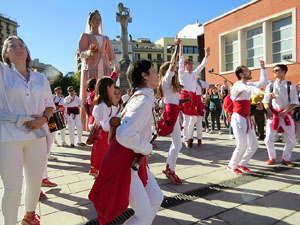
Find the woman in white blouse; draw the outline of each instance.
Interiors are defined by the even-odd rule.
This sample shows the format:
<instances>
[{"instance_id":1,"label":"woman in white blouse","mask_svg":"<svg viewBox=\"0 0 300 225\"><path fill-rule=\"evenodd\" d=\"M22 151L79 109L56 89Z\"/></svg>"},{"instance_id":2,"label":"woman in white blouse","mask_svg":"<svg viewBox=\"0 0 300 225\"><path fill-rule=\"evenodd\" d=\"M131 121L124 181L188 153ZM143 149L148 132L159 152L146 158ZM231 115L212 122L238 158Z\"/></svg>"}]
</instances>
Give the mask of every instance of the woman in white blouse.
<instances>
[{"instance_id":1,"label":"woman in white blouse","mask_svg":"<svg viewBox=\"0 0 300 225\"><path fill-rule=\"evenodd\" d=\"M90 193L89 198L94 204L97 211L100 224L106 224L118 216L130 205L136 213L123 224L132 225L151 224L160 206L163 199L163 195L159 187L146 162L145 157L138 170L133 169L131 166L134 162L136 157L149 155L152 151L152 145L150 142L152 138L151 127L154 121L153 111L154 103L154 90L158 84L158 76L150 62L145 60L132 63L129 67L127 73L128 79L135 91L125 107L121 125L116 129L116 137L112 140L101 167L100 172Z\"/></svg>"},{"instance_id":2,"label":"woman in white blouse","mask_svg":"<svg viewBox=\"0 0 300 225\"><path fill-rule=\"evenodd\" d=\"M3 46L2 57L4 64L0 61L0 173L4 188L2 200L2 211L4 220L1 224L8 225L16 225L17 221L18 209L20 205L21 193L23 178L23 168L25 177L25 210L26 212L22 221L22 225L40 224L39 219L35 212L39 197L42 178L47 156L46 137L49 131L47 121L50 118L55 107L48 80L41 74L31 70L29 64L31 60L28 49L21 38L13 36L6 39Z\"/></svg>"}]
</instances>

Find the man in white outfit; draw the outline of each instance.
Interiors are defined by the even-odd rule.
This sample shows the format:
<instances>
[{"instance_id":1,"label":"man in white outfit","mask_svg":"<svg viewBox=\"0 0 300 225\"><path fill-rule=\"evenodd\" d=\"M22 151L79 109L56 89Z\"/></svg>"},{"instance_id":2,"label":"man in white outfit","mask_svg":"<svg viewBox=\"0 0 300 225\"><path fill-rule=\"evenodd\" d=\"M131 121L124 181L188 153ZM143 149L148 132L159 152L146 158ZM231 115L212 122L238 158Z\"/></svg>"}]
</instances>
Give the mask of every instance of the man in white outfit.
<instances>
[{"instance_id":1,"label":"man in white outfit","mask_svg":"<svg viewBox=\"0 0 300 225\"><path fill-rule=\"evenodd\" d=\"M231 91L231 98L233 102L233 113L231 118L231 122L236 142L236 147L234 151L230 161L228 165L228 170L233 173L238 175L250 171L246 166L248 162L256 151L258 147L258 142L254 128L250 118L250 94L261 94L270 95L272 98L274 95L270 93L266 93L260 89L268 82L267 72L264 67L264 61L259 60L261 68L260 80L257 82L247 82L252 79L251 75L251 71L245 66L240 66L236 68L235 73L239 81L234 84Z\"/></svg>"},{"instance_id":2,"label":"man in white outfit","mask_svg":"<svg viewBox=\"0 0 300 225\"><path fill-rule=\"evenodd\" d=\"M269 160L268 158L267 163L270 164L275 164L276 154L275 148L274 146L275 136L277 132L284 132L285 140L285 144L282 155L282 164L289 166L295 166L290 160L293 149L296 143L296 137L295 122L292 115L292 110L296 108L299 104L297 92L295 84L294 84L284 79L288 69L287 66L282 64L277 64L273 69L275 81L269 84L266 88L266 92L272 92L277 95L277 99L270 100L266 95L263 100L264 106L267 111L267 115L266 134L265 143L267 148Z\"/></svg>"},{"instance_id":3,"label":"man in white outfit","mask_svg":"<svg viewBox=\"0 0 300 225\"><path fill-rule=\"evenodd\" d=\"M210 52L210 48L205 48L205 56L200 65L193 71L193 60L189 59L184 60L183 53L180 53L179 62L179 81L184 87L181 94L181 98L187 98L183 95L190 95L192 103L188 104L186 103L182 105L184 106L183 115L184 120L183 125L183 136L185 144L187 148L193 148L193 132L194 126L197 121L198 114L196 108L196 90L198 85L197 82L197 77L200 72L204 69Z\"/></svg>"},{"instance_id":4,"label":"man in white outfit","mask_svg":"<svg viewBox=\"0 0 300 225\"><path fill-rule=\"evenodd\" d=\"M67 89L69 96L66 97L64 101L65 101L65 105L67 109L67 119L70 137L71 147L75 147L74 143L75 143L74 137L75 127L76 125L77 131L77 145L82 146L87 146L81 141L82 135L82 125L80 117L80 108L83 104L82 100L77 96L76 95L73 87L70 85Z\"/></svg>"}]
</instances>

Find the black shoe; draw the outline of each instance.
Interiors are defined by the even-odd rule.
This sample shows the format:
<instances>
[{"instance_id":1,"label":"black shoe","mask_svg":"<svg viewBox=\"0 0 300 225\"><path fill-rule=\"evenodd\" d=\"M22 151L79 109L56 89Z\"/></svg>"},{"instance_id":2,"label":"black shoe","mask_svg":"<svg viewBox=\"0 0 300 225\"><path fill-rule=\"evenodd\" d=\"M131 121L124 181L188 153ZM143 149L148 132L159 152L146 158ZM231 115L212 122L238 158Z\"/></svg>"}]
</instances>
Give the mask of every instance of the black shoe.
<instances>
[{"instance_id":1,"label":"black shoe","mask_svg":"<svg viewBox=\"0 0 300 225\"><path fill-rule=\"evenodd\" d=\"M84 143L77 143L78 146L82 146L83 147L88 146Z\"/></svg>"},{"instance_id":2,"label":"black shoe","mask_svg":"<svg viewBox=\"0 0 300 225\"><path fill-rule=\"evenodd\" d=\"M185 144L186 148L191 149L193 148L193 139L189 139L189 140L185 142Z\"/></svg>"},{"instance_id":3,"label":"black shoe","mask_svg":"<svg viewBox=\"0 0 300 225\"><path fill-rule=\"evenodd\" d=\"M75 147L75 145L74 144L70 144L70 147Z\"/></svg>"}]
</instances>

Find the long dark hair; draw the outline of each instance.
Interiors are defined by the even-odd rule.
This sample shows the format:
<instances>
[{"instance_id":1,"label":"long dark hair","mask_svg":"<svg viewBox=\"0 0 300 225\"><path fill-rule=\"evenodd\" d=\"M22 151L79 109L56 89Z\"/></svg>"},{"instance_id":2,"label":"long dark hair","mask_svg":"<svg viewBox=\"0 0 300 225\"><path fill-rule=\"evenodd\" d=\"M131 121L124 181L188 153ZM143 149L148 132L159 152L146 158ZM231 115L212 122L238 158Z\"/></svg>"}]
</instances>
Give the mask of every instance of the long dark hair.
<instances>
[{"instance_id":1,"label":"long dark hair","mask_svg":"<svg viewBox=\"0 0 300 225\"><path fill-rule=\"evenodd\" d=\"M97 82L98 81L94 78L90 79L87 81L87 87L86 91L89 92L93 92L91 91L95 90L95 85Z\"/></svg>"},{"instance_id":2,"label":"long dark hair","mask_svg":"<svg viewBox=\"0 0 300 225\"><path fill-rule=\"evenodd\" d=\"M20 37L16 36L11 36L7 38L4 42L2 52L2 58L3 62L9 66L10 68L11 64L11 63L8 57L7 59L5 56L6 51L8 47L8 43L9 41L14 39L19 40L23 43L25 48L26 48L27 54L28 55L26 59L26 68L30 68L31 60L30 53L25 43Z\"/></svg>"},{"instance_id":3,"label":"long dark hair","mask_svg":"<svg viewBox=\"0 0 300 225\"><path fill-rule=\"evenodd\" d=\"M107 90L107 86L109 86L114 85L114 81L110 78L109 77L105 77L97 81L96 86L96 91L94 101L94 105L98 105L102 102L104 102L109 108L112 104L112 103L109 97Z\"/></svg>"},{"instance_id":4,"label":"long dark hair","mask_svg":"<svg viewBox=\"0 0 300 225\"><path fill-rule=\"evenodd\" d=\"M140 60L135 62L134 62L129 65L126 75L130 85L133 89L133 93L135 92L136 88L140 88L144 86L145 86L145 81L142 75L142 71L143 72L149 75L149 71L152 65L150 61L146 60Z\"/></svg>"}]
</instances>

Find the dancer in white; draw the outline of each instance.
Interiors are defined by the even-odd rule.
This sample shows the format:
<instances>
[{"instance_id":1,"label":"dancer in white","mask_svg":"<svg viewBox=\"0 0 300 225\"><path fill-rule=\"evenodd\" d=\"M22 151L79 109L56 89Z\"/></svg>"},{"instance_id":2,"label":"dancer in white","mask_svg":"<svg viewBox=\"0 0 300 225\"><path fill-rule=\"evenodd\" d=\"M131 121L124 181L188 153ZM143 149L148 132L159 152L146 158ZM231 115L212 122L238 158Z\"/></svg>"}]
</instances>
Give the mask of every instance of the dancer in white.
<instances>
[{"instance_id":1,"label":"dancer in white","mask_svg":"<svg viewBox=\"0 0 300 225\"><path fill-rule=\"evenodd\" d=\"M247 82L252 79L251 75L251 71L245 66L240 66L236 68L235 73L239 81L234 84L231 91L231 98L233 101L233 113L231 118L231 122L234 134L236 141L236 147L234 151L228 166L228 170L235 174L241 174L244 172L248 172L250 171L246 166L248 162L256 151L258 147L258 142L254 128L251 122L250 115L250 95L253 93L257 95L260 94L264 94L269 96L274 97L274 94L261 91L261 88L268 82L267 72L264 67L264 61L259 60L261 68L260 80L257 82Z\"/></svg>"},{"instance_id":2,"label":"dancer in white","mask_svg":"<svg viewBox=\"0 0 300 225\"><path fill-rule=\"evenodd\" d=\"M177 55L175 51L170 62L166 62L160 67L160 71L159 73L160 79L157 96L164 99L165 104L163 114L162 113L163 120L158 122L159 135L164 136L170 134L172 141L169 151L168 157L166 163L166 168L162 171L166 176L169 179L176 184L181 184L182 182L180 178L175 173L175 167L179 152L182 148L181 135L181 130L179 122L180 102L180 96L181 86L178 79L178 73L174 70L176 70L176 60ZM174 43L177 48L182 45L182 41L176 38Z\"/></svg>"},{"instance_id":3,"label":"dancer in white","mask_svg":"<svg viewBox=\"0 0 300 225\"><path fill-rule=\"evenodd\" d=\"M193 132L194 126L197 121L198 114L197 109L198 105L196 97L197 81L197 77L199 73L203 70L206 64L208 57L210 53L210 48L205 48L205 57L202 61L200 65L193 71L193 60L189 59L184 60L183 53L182 45L181 48L179 62L179 78L180 82L183 87L180 98L183 99L187 97L187 94L191 98L191 102L184 103L183 106L183 111L182 109L184 119L183 126L184 127L183 132L183 137L187 148L193 148Z\"/></svg>"},{"instance_id":4,"label":"dancer in white","mask_svg":"<svg viewBox=\"0 0 300 225\"><path fill-rule=\"evenodd\" d=\"M299 104L297 92L295 84L294 84L284 79L288 69L287 66L282 64L277 64L273 69L275 79L274 83L270 83L266 88L266 92L272 92L278 96L275 100L270 100L266 95L263 100L264 106L267 111L267 115L266 134L265 143L268 151L268 155L269 159L267 161L268 164L275 164L276 154L275 148L274 146L275 136L277 132L284 132L285 140L285 144L282 155L282 164L289 166L295 166L290 160L293 149L296 143L295 127L295 123L294 119L292 115L292 110L298 106Z\"/></svg>"}]
</instances>

